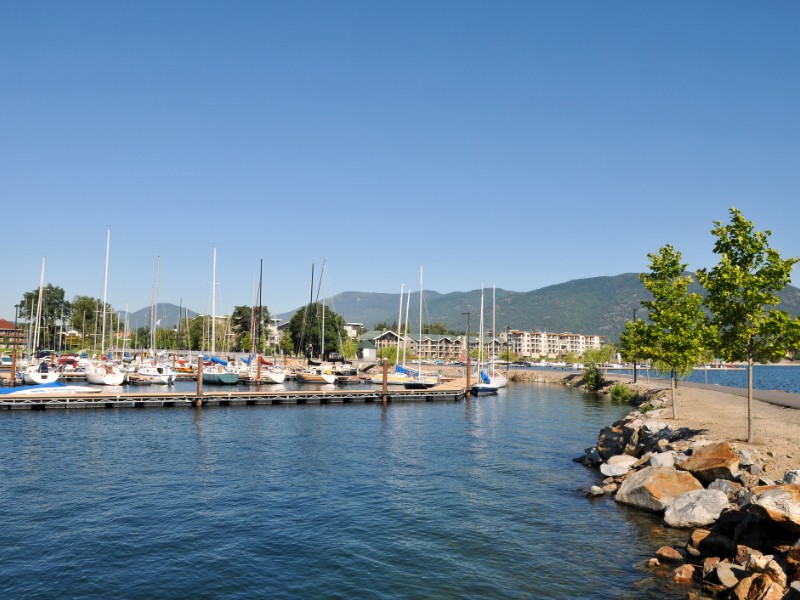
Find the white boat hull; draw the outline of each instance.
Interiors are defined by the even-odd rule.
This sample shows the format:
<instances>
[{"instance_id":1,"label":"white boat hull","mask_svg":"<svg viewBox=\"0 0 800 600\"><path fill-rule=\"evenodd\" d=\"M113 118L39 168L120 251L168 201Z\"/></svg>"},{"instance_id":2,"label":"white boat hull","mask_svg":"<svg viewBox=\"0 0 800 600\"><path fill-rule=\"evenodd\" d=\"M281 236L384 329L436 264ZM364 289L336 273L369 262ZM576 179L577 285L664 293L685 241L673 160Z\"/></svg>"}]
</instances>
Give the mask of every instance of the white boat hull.
<instances>
[{"instance_id":1,"label":"white boat hull","mask_svg":"<svg viewBox=\"0 0 800 600\"><path fill-rule=\"evenodd\" d=\"M115 366L109 365L92 365L86 368L86 374L87 382L94 385L116 386L123 385L125 378L125 373Z\"/></svg>"},{"instance_id":2,"label":"white boat hull","mask_svg":"<svg viewBox=\"0 0 800 600\"><path fill-rule=\"evenodd\" d=\"M35 367L30 367L23 372L23 379L24 383L30 385L38 385L46 383L51 383L57 381L59 378L59 373L56 371L51 371L41 372Z\"/></svg>"}]
</instances>

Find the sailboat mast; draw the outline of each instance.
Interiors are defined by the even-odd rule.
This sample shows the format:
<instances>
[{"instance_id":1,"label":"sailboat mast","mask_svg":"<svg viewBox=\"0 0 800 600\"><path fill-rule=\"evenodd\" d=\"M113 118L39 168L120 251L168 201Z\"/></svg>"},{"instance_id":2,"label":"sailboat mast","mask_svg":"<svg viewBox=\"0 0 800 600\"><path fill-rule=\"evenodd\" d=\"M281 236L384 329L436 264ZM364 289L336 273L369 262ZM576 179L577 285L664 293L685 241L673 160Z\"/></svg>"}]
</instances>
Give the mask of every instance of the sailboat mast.
<instances>
[{"instance_id":1,"label":"sailboat mast","mask_svg":"<svg viewBox=\"0 0 800 600\"><path fill-rule=\"evenodd\" d=\"M320 359L324 361L325 353L324 354L325 342L325 295L326 293L325 278L324 278L327 259L324 260L321 272L322 294L322 302L321 345L321 354Z\"/></svg>"},{"instance_id":2,"label":"sailboat mast","mask_svg":"<svg viewBox=\"0 0 800 600\"><path fill-rule=\"evenodd\" d=\"M478 367L479 372L482 365L483 354L484 334L484 286L482 282L481 289L481 303L480 312L479 335Z\"/></svg>"},{"instance_id":3,"label":"sailboat mast","mask_svg":"<svg viewBox=\"0 0 800 600\"><path fill-rule=\"evenodd\" d=\"M213 251L212 287L212 322L211 329L212 327L211 340L211 356L215 356L215 345L216 333L215 312L216 280L216 246L214 246Z\"/></svg>"},{"instance_id":4,"label":"sailboat mast","mask_svg":"<svg viewBox=\"0 0 800 600\"><path fill-rule=\"evenodd\" d=\"M107 228L107 241L106 254L104 278L103 295L102 318L101 341L101 358L105 353L105 344L106 322L106 312L107 290L108 268L110 244L110 227Z\"/></svg>"},{"instance_id":5,"label":"sailboat mast","mask_svg":"<svg viewBox=\"0 0 800 600\"><path fill-rule=\"evenodd\" d=\"M260 261L260 271L259 282L258 301L257 344L257 352L260 356L262 349L261 345L262 327L262 303L263 281L263 257Z\"/></svg>"},{"instance_id":6,"label":"sailboat mast","mask_svg":"<svg viewBox=\"0 0 800 600\"><path fill-rule=\"evenodd\" d=\"M422 330L423 298L423 269L420 265L420 287L419 310L419 342L418 351L419 377L421 378L422 375L421 370L423 333Z\"/></svg>"},{"instance_id":7,"label":"sailboat mast","mask_svg":"<svg viewBox=\"0 0 800 600\"><path fill-rule=\"evenodd\" d=\"M45 264L46 260L43 255L40 276L40 281L38 297L36 323L35 328L34 341L32 350L35 352L38 348L39 340L41 329L41 318L43 294L43 286L45 271Z\"/></svg>"},{"instance_id":8,"label":"sailboat mast","mask_svg":"<svg viewBox=\"0 0 800 600\"><path fill-rule=\"evenodd\" d=\"M494 346L494 342L497 338L496 327L496 285L493 284L493 295L492 299L493 303L492 314L492 343L491 366L492 376L494 376L494 364L496 352Z\"/></svg>"},{"instance_id":9,"label":"sailboat mast","mask_svg":"<svg viewBox=\"0 0 800 600\"><path fill-rule=\"evenodd\" d=\"M406 358L406 351L407 347L406 340L408 335L408 331L409 313L411 293L411 289L409 289L407 295L406 309L405 322L404 336L403 353L403 365L405 368Z\"/></svg>"},{"instance_id":10,"label":"sailboat mast","mask_svg":"<svg viewBox=\"0 0 800 600\"><path fill-rule=\"evenodd\" d=\"M396 351L396 365L399 365L400 339L399 339L402 329L402 311L404 291L404 282L401 286L401 290L399 306L398 317L398 325L397 329L398 335L398 341Z\"/></svg>"}]
</instances>

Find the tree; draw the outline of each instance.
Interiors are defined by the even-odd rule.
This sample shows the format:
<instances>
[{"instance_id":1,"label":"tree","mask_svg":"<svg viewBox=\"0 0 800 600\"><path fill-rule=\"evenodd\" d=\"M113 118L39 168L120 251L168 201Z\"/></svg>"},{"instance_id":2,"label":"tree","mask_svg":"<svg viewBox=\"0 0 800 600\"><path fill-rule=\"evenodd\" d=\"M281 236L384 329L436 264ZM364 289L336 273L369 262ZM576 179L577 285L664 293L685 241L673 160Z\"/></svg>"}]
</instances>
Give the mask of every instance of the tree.
<instances>
[{"instance_id":1,"label":"tree","mask_svg":"<svg viewBox=\"0 0 800 600\"><path fill-rule=\"evenodd\" d=\"M322 305L318 303L312 303L295 313L290 320L284 335L291 338L293 349L309 358L321 355L323 338L321 334L322 324ZM325 353L341 351L341 345L340 332L344 331L344 318L328 308L325 308L325 320L324 343Z\"/></svg>"},{"instance_id":2,"label":"tree","mask_svg":"<svg viewBox=\"0 0 800 600\"><path fill-rule=\"evenodd\" d=\"M710 270L702 269L697 272L697 279L707 291L705 303L711 313L711 322L715 335L713 342L718 355L727 361L747 361L748 442L753 442L755 435L752 411L753 364L757 361L762 362L778 360L800 341L800 320L777 308L781 300L777 295L789 283L792 269L799 259L795 257L784 259L769 244L770 231L756 232L753 222L746 220L739 210L732 207L729 211L731 219L730 225L715 220L712 234L717 238L713 251L720 256L719 263Z\"/></svg>"},{"instance_id":3,"label":"tree","mask_svg":"<svg viewBox=\"0 0 800 600\"><path fill-rule=\"evenodd\" d=\"M677 419L677 404L675 396L676 377L689 374L704 354L707 328L702 306L702 295L695 293L689 293L688 289L694 278L686 274L687 264L681 262L681 253L669 245L664 245L657 254L647 254L650 261L650 273L639 274L644 287L653 295L653 300L645 300L640 303L649 311L649 323L640 320L626 323L624 338L625 354L632 357L652 359L655 369L669 373L670 378L673 413L673 419Z\"/></svg>"},{"instance_id":4,"label":"tree","mask_svg":"<svg viewBox=\"0 0 800 600\"><path fill-rule=\"evenodd\" d=\"M42 332L40 336L40 346L53 346L56 338L56 321L62 322L69 320L72 313L70 303L65 300L65 293L63 288L48 283L42 290L41 324ZM21 302L19 313L19 318L26 319L31 322L36 319L38 312L39 287L35 289L24 293Z\"/></svg>"},{"instance_id":5,"label":"tree","mask_svg":"<svg viewBox=\"0 0 800 600\"><path fill-rule=\"evenodd\" d=\"M437 322L429 325L425 328L427 334L432 335L446 335L448 332L447 326L441 322Z\"/></svg>"}]
</instances>

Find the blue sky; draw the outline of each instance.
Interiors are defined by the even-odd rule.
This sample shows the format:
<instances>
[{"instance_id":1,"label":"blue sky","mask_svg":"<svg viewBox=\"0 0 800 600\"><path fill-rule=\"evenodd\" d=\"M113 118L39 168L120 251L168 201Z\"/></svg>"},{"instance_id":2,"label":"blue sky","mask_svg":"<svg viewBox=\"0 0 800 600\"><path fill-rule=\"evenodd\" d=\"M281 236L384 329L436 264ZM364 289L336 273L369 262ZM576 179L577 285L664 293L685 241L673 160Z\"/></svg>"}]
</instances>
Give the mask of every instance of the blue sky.
<instances>
[{"instance_id":1,"label":"blue sky","mask_svg":"<svg viewBox=\"0 0 800 600\"><path fill-rule=\"evenodd\" d=\"M218 314L252 301L261 257L264 261L264 303L276 314L307 302L311 265L328 261L327 291L399 292L401 282L417 290L420 264L425 268L425 288L449 293L491 286L523 292L573 279L646 270L648 253L669 242L682 251L691 269L713 265L711 227L735 205L761 229L772 229L772 244L786 256L800 256L800 37L796 35L800 6L795 2L267 2L7 2L0 11L0 190L4 219L0 317L13 319L15 302L38 285L42 255L47 257L46 281L63 287L68 295L102 296L106 227L112 228L108 300L117 309L149 306L158 256L161 262L160 299L210 313L213 245L217 245Z\"/></svg>"}]
</instances>

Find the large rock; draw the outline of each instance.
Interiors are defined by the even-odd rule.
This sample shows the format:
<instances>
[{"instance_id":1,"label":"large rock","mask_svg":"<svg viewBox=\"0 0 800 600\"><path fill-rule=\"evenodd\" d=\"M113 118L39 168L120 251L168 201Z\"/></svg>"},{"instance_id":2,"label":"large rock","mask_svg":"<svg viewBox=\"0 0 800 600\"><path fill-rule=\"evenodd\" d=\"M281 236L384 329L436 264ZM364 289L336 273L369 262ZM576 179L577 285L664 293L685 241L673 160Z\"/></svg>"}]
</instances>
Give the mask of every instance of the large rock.
<instances>
[{"instance_id":1,"label":"large rock","mask_svg":"<svg viewBox=\"0 0 800 600\"><path fill-rule=\"evenodd\" d=\"M698 528L693 531L690 536L690 540L687 546L687 551L693 556L703 556L732 557L736 555L737 551L737 545L732 539L721 533L713 532L703 528Z\"/></svg>"},{"instance_id":2,"label":"large rock","mask_svg":"<svg viewBox=\"0 0 800 600\"><path fill-rule=\"evenodd\" d=\"M649 461L650 466L656 467L667 468L673 468L675 463L674 459L674 455L670 452L665 452L661 453L655 453L650 456Z\"/></svg>"},{"instance_id":3,"label":"large rock","mask_svg":"<svg viewBox=\"0 0 800 600\"><path fill-rule=\"evenodd\" d=\"M614 426L603 428L599 435L596 447L598 452L602 458L606 460L612 456L622 454L629 440L630 431L616 424Z\"/></svg>"},{"instance_id":4,"label":"large rock","mask_svg":"<svg viewBox=\"0 0 800 600\"><path fill-rule=\"evenodd\" d=\"M753 491L755 495L752 501L751 510L756 513L776 523L793 532L800 532L800 484L787 484L754 488Z\"/></svg>"},{"instance_id":5,"label":"large rock","mask_svg":"<svg viewBox=\"0 0 800 600\"><path fill-rule=\"evenodd\" d=\"M708 484L717 479L734 479L739 470L739 455L728 442L718 442L696 447L690 457L678 467L683 470L688 471L702 481Z\"/></svg>"},{"instance_id":6,"label":"large rock","mask_svg":"<svg viewBox=\"0 0 800 600\"><path fill-rule=\"evenodd\" d=\"M600 465L600 472L608 477L614 477L626 475L634 463L637 463L637 458L626 454L611 456L604 464Z\"/></svg>"},{"instance_id":7,"label":"large rock","mask_svg":"<svg viewBox=\"0 0 800 600\"><path fill-rule=\"evenodd\" d=\"M656 512L662 511L679 496L690 491L702 489L702 484L689 473L666 468L646 467L628 477L622 484L615 497L617 502Z\"/></svg>"},{"instance_id":8,"label":"large rock","mask_svg":"<svg viewBox=\"0 0 800 600\"><path fill-rule=\"evenodd\" d=\"M733 597L739 600L782 600L785 589L781 586L771 580L769 576L762 574L757 576L748 577L741 580L735 589Z\"/></svg>"},{"instance_id":9,"label":"large rock","mask_svg":"<svg viewBox=\"0 0 800 600\"><path fill-rule=\"evenodd\" d=\"M727 495L720 490L700 489L685 493L679 496L665 509L665 521L668 526L680 528L697 527L714 523L724 509L728 508L729 504Z\"/></svg>"}]
</instances>

